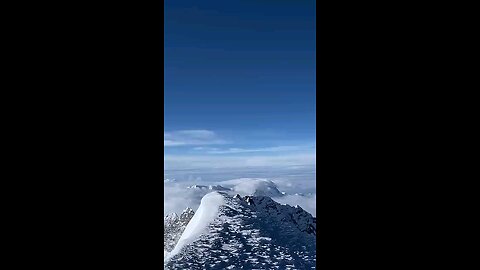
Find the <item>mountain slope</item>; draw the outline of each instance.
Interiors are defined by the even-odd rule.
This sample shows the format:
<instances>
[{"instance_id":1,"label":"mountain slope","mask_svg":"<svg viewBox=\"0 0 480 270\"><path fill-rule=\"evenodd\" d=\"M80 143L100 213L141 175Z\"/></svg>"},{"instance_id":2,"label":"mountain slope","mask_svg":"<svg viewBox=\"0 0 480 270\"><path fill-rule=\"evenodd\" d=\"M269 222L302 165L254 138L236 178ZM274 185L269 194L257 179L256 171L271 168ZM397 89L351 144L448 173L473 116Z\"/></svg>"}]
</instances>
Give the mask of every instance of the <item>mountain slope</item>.
<instances>
[{"instance_id":1,"label":"mountain slope","mask_svg":"<svg viewBox=\"0 0 480 270\"><path fill-rule=\"evenodd\" d=\"M193 216L194 212L191 208L187 208L182 212L180 216L174 213L167 215L164 219L164 250L168 252L172 251L176 244L180 238L187 225Z\"/></svg>"},{"instance_id":2,"label":"mountain slope","mask_svg":"<svg viewBox=\"0 0 480 270\"><path fill-rule=\"evenodd\" d=\"M222 192L213 192L208 194L203 198L199 208L186 227L174 248L165 258L165 269L314 269L316 260L315 241L316 220L308 213L299 207L278 204L269 197L257 196L248 196L242 197L238 195L232 197Z\"/></svg>"}]
</instances>

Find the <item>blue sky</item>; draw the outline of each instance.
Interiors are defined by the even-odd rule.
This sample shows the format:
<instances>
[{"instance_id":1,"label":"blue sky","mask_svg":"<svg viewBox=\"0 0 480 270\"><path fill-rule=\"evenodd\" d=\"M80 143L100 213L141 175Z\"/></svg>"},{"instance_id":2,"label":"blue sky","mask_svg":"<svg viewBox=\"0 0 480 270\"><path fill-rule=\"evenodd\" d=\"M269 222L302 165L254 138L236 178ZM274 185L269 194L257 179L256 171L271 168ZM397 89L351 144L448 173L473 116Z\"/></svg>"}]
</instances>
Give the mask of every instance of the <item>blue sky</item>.
<instances>
[{"instance_id":1,"label":"blue sky","mask_svg":"<svg viewBox=\"0 0 480 270\"><path fill-rule=\"evenodd\" d=\"M164 84L165 110L164 142L165 168L173 169L224 164L225 167L278 166L312 165L315 161L315 80L316 56L315 1L299 0L215 1L165 0Z\"/></svg>"}]
</instances>

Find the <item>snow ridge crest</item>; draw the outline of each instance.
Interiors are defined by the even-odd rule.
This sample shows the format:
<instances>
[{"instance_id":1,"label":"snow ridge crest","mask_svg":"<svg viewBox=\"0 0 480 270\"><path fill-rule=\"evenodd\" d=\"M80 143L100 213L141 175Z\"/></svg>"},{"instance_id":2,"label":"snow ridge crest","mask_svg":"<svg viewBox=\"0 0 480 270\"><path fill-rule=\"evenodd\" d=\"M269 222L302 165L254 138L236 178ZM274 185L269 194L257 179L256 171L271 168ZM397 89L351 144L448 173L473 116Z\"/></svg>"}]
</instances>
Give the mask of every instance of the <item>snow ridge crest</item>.
<instances>
[{"instance_id":1,"label":"snow ridge crest","mask_svg":"<svg viewBox=\"0 0 480 270\"><path fill-rule=\"evenodd\" d=\"M195 213L190 209L184 218L191 218L181 233L174 247L167 251L164 259L165 269L201 269L207 266L211 269L304 269L314 267L316 258L315 251L316 229L316 219L310 214L297 206L282 205L265 196L230 196L226 193L215 191L204 196L198 209Z\"/></svg>"}]
</instances>

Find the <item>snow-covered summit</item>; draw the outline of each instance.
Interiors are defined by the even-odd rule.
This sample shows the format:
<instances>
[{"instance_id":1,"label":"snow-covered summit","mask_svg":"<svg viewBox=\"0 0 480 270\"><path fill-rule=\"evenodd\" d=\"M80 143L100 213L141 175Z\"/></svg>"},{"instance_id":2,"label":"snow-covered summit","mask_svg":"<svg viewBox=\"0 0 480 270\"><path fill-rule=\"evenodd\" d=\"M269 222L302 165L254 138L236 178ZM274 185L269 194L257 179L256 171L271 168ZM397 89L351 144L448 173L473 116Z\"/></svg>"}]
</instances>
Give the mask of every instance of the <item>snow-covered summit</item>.
<instances>
[{"instance_id":1,"label":"snow-covered summit","mask_svg":"<svg viewBox=\"0 0 480 270\"><path fill-rule=\"evenodd\" d=\"M306 269L310 269L315 266L316 255L315 250L316 230L316 219L301 208L287 205L282 205L265 196L232 196L222 192L212 192L204 196L198 209L185 227L173 249L166 253L165 260L165 269Z\"/></svg>"},{"instance_id":2,"label":"snow-covered summit","mask_svg":"<svg viewBox=\"0 0 480 270\"><path fill-rule=\"evenodd\" d=\"M225 186L232 186L232 190L237 193L244 196L247 195L260 196L279 197L284 195L284 193L280 192L276 184L272 181L267 179L259 178L242 178L238 179L231 180L220 182Z\"/></svg>"},{"instance_id":3,"label":"snow-covered summit","mask_svg":"<svg viewBox=\"0 0 480 270\"><path fill-rule=\"evenodd\" d=\"M224 187L220 185L208 185L210 186L202 185L193 185L186 188L191 189L207 190L224 191L229 191L232 189Z\"/></svg>"}]
</instances>

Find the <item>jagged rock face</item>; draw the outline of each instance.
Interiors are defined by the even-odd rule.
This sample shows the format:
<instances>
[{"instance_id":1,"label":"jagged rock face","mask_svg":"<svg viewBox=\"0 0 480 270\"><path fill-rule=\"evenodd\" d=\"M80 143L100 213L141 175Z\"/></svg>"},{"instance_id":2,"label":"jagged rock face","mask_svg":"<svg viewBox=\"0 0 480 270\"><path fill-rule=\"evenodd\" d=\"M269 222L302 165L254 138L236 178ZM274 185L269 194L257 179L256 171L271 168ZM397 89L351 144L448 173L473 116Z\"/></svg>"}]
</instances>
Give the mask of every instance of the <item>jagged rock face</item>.
<instances>
[{"instance_id":1,"label":"jagged rock face","mask_svg":"<svg viewBox=\"0 0 480 270\"><path fill-rule=\"evenodd\" d=\"M268 197L262 197L246 196L245 201L249 204L255 209L259 209L257 212L272 219L277 222L282 223L290 224L291 223L295 225L294 227L300 231L300 233L305 233L316 236L316 219L310 214L304 210L299 206L292 207L287 205L283 205L279 204ZM295 229L292 233L299 233Z\"/></svg>"},{"instance_id":2,"label":"jagged rock face","mask_svg":"<svg viewBox=\"0 0 480 270\"><path fill-rule=\"evenodd\" d=\"M175 246L189 221L190 221L194 214L194 211L190 208L188 208L183 211L181 215L179 216L175 213L167 215L164 219L164 250L168 251L168 252L172 250Z\"/></svg>"},{"instance_id":3,"label":"jagged rock face","mask_svg":"<svg viewBox=\"0 0 480 270\"><path fill-rule=\"evenodd\" d=\"M176 255L166 262L165 269L315 269L316 252L315 240L316 219L299 207L294 207L279 204L268 197L247 196L243 197L239 196L230 197L225 194L225 204L220 206L218 215L201 236L191 244L186 246Z\"/></svg>"}]
</instances>

